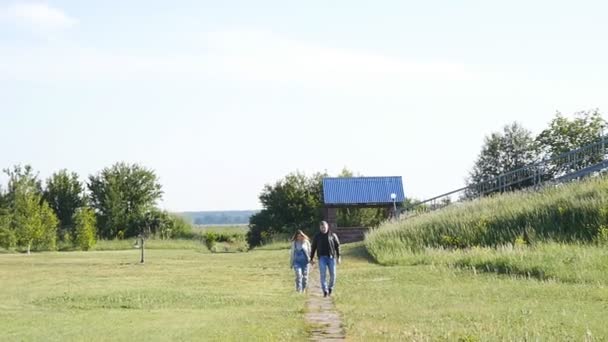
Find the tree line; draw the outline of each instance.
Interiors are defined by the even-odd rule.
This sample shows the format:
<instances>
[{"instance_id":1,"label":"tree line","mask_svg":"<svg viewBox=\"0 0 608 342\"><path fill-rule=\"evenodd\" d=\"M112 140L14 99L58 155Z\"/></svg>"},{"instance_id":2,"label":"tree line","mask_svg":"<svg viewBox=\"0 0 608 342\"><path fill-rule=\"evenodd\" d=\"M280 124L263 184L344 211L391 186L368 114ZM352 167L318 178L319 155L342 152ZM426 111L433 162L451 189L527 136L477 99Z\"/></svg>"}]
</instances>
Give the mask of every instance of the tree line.
<instances>
[{"instance_id":1,"label":"tree line","mask_svg":"<svg viewBox=\"0 0 608 342\"><path fill-rule=\"evenodd\" d=\"M39 175L30 165L22 166L18 165L2 170L8 177L8 183L5 188L0 185L0 246L7 249L20 248L28 252L32 250L56 250L58 243L86 250L92 248L98 239L131 238L143 233L147 236L156 236L162 238L178 237L190 233L190 225L180 218L158 208L157 203L162 197L162 188L154 171L136 164L117 163L89 176L86 182L81 181L77 174L64 169L54 173L44 183L39 179Z\"/></svg>"}]
</instances>

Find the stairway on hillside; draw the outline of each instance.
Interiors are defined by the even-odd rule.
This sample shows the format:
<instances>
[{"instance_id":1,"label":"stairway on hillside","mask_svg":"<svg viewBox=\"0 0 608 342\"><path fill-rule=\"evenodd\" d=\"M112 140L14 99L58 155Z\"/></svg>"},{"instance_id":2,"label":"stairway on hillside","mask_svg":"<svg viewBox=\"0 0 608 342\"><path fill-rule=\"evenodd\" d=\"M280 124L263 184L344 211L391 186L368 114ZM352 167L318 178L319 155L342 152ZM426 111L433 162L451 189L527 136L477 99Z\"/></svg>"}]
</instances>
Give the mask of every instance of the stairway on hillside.
<instances>
[{"instance_id":1,"label":"stairway on hillside","mask_svg":"<svg viewBox=\"0 0 608 342\"><path fill-rule=\"evenodd\" d=\"M607 172L608 168L608 136L603 135L595 142L562 154L545 159L485 180L479 183L473 184L421 201L411 204L402 209L400 217L406 219L428 211L433 211L465 200L469 200L493 194L533 187L539 188L544 185L555 184L572 181ZM559 174L546 173L551 170Z\"/></svg>"},{"instance_id":2,"label":"stairway on hillside","mask_svg":"<svg viewBox=\"0 0 608 342\"><path fill-rule=\"evenodd\" d=\"M368 228L362 227L338 227L335 231L336 235L337 234L341 244L356 242L363 241L365 236L365 234L368 230Z\"/></svg>"}]
</instances>

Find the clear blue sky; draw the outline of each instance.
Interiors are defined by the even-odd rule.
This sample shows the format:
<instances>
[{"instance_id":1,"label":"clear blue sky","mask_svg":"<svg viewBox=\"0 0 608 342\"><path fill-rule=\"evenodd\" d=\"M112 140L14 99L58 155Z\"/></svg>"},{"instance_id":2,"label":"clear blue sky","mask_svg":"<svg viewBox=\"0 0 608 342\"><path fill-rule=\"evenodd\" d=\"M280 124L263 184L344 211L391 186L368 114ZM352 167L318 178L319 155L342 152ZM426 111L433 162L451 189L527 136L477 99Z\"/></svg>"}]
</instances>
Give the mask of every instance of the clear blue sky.
<instances>
[{"instance_id":1,"label":"clear blue sky","mask_svg":"<svg viewBox=\"0 0 608 342\"><path fill-rule=\"evenodd\" d=\"M216 1L0 1L0 167L30 163L45 178L62 167L75 171L84 177L118 161L137 162L156 170L165 189L163 207L172 210L259 209L257 197L263 186L292 171L337 173L345 166L364 175L403 175L406 195L424 198L462 185L486 135L515 120L537 133L558 110L566 114L593 107L608 111L608 3L601 1Z\"/></svg>"}]
</instances>

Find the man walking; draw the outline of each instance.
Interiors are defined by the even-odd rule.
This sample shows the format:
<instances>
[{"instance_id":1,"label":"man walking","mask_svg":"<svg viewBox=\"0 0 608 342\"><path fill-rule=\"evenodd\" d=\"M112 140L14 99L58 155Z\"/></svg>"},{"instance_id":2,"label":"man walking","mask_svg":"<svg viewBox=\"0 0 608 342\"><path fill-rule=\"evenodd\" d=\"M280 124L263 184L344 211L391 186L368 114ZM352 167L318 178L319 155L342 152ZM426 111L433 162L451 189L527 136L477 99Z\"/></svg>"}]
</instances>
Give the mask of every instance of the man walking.
<instances>
[{"instance_id":1,"label":"man walking","mask_svg":"<svg viewBox=\"0 0 608 342\"><path fill-rule=\"evenodd\" d=\"M314 262L315 251L317 253L319 262L320 280L324 296L325 297L332 294L336 280L336 264L340 264L340 243L336 234L330 231L328 223L326 221L322 221L320 225L320 230L313 238L311 250L311 262ZM328 284L326 280L326 273L329 269L330 278Z\"/></svg>"}]
</instances>

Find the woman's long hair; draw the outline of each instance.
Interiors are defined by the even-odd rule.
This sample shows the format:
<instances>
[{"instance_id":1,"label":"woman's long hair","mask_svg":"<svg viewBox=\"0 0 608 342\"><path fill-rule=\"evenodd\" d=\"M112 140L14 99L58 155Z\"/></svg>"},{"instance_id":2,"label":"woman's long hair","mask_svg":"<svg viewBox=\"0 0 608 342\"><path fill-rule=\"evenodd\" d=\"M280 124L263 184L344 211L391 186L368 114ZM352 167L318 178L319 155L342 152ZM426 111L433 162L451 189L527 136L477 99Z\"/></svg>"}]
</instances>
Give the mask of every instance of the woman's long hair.
<instances>
[{"instance_id":1,"label":"woman's long hair","mask_svg":"<svg viewBox=\"0 0 608 342\"><path fill-rule=\"evenodd\" d=\"M292 236L291 241L296 241L298 236L301 235L304 239L304 240L308 241L310 240L308 236L301 230L299 230Z\"/></svg>"}]
</instances>

